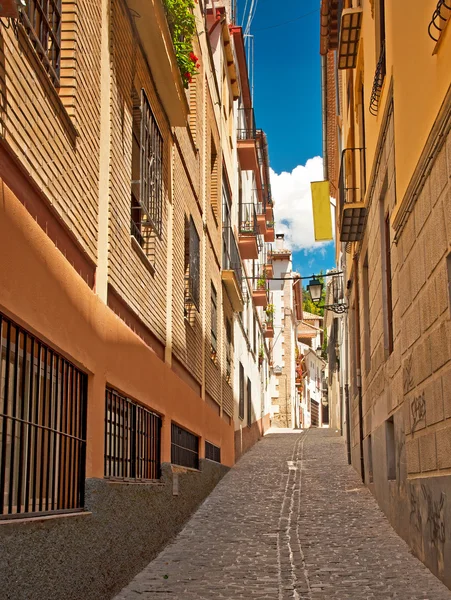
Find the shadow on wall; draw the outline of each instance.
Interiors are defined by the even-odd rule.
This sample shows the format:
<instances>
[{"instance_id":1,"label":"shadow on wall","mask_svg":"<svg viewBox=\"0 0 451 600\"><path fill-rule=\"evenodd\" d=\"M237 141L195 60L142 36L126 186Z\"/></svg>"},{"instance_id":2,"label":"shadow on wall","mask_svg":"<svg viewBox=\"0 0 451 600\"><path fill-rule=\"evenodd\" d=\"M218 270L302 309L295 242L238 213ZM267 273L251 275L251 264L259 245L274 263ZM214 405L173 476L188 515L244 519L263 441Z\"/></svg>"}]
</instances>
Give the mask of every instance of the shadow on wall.
<instances>
[{"instance_id":1,"label":"shadow on wall","mask_svg":"<svg viewBox=\"0 0 451 600\"><path fill-rule=\"evenodd\" d=\"M199 471L182 470L178 476L178 485L174 485L174 475L170 464L163 464L161 481L154 483L131 483L115 482L102 479L89 479L86 483L86 508L90 512L31 520L11 521L0 525L0 580L1 598L19 600L109 600L154 558L159 552L181 529L185 522L226 473L228 468L203 458Z\"/></svg>"}]
</instances>

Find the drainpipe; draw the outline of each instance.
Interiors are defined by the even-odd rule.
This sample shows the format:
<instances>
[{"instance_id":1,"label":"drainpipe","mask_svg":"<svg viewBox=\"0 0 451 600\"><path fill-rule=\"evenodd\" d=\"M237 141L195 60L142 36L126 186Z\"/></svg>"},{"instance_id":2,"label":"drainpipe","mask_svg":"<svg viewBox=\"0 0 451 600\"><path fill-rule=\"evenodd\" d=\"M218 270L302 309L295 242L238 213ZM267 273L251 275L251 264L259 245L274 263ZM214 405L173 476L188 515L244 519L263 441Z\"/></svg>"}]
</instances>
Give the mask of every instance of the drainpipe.
<instances>
[{"instance_id":1,"label":"drainpipe","mask_svg":"<svg viewBox=\"0 0 451 600\"><path fill-rule=\"evenodd\" d=\"M356 254L353 258L355 279L355 305L356 317L355 321L356 323L355 339L356 347L356 369L357 377L358 399L359 425L359 439L360 453L361 475L363 483L365 482L364 457L363 450L363 439L364 435L363 426L363 411L362 400L361 377L361 359L360 336L359 301L359 287L358 264L358 259Z\"/></svg>"}]
</instances>

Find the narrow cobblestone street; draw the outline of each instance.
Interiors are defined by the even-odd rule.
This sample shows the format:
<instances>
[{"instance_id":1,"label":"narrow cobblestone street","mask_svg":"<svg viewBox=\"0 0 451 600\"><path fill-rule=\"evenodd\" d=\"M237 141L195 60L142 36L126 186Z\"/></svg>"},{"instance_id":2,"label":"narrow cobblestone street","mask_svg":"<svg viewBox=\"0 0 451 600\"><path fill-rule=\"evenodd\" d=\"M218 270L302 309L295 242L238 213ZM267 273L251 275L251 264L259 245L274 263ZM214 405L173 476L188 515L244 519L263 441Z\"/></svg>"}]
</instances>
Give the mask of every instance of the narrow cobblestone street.
<instances>
[{"instance_id":1,"label":"narrow cobblestone street","mask_svg":"<svg viewBox=\"0 0 451 600\"><path fill-rule=\"evenodd\" d=\"M270 434L248 452L222 481L190 520L178 537L117 596L115 600L131 600L138 597L189 600L231 599L316 600L332 598L347 600L387 599L391 598L441 600L451 599L451 593L410 552L406 544L398 537L353 469L347 465L343 439L330 430L311 430L303 433Z\"/></svg>"}]
</instances>

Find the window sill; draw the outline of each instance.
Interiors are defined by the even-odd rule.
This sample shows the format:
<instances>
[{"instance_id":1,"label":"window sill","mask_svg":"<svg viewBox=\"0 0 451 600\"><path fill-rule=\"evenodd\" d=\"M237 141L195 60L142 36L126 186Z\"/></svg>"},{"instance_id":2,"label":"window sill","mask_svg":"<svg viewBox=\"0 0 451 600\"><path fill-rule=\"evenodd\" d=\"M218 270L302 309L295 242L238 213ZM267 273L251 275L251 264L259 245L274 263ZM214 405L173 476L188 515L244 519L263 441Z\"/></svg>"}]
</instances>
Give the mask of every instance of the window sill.
<instances>
[{"instance_id":1,"label":"window sill","mask_svg":"<svg viewBox=\"0 0 451 600\"><path fill-rule=\"evenodd\" d=\"M137 239L132 235L131 238L131 244L133 248L137 254L139 258L147 270L148 270L152 277L154 277L156 272L155 268L149 260L145 253L141 247Z\"/></svg>"},{"instance_id":2,"label":"window sill","mask_svg":"<svg viewBox=\"0 0 451 600\"><path fill-rule=\"evenodd\" d=\"M81 510L77 512L60 513L56 514L37 515L26 517L25 515L20 518L16 517L0 519L0 527L9 525L11 526L20 525L24 525L30 523L52 521L59 519L76 518L83 518L92 516L92 512Z\"/></svg>"}]
</instances>

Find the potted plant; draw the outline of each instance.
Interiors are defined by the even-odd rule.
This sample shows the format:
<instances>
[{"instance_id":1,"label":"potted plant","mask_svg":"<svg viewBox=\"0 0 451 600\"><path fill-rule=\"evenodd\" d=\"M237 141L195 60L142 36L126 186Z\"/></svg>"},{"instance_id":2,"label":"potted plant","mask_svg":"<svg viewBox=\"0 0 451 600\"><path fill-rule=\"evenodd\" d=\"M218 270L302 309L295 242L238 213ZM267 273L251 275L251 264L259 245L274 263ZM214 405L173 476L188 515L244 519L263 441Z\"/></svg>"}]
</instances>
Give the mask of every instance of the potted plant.
<instances>
[{"instance_id":1,"label":"potted plant","mask_svg":"<svg viewBox=\"0 0 451 600\"><path fill-rule=\"evenodd\" d=\"M193 12L195 5L194 0L163 0L170 32L175 51L177 63L180 71L184 87L187 88L192 81L193 76L198 74L200 66L198 57L194 54L192 41L196 33L196 21Z\"/></svg>"},{"instance_id":2,"label":"potted plant","mask_svg":"<svg viewBox=\"0 0 451 600\"><path fill-rule=\"evenodd\" d=\"M258 357L259 365L260 367L263 363L264 357L264 349L263 344L260 348Z\"/></svg>"},{"instance_id":3,"label":"potted plant","mask_svg":"<svg viewBox=\"0 0 451 600\"><path fill-rule=\"evenodd\" d=\"M257 281L257 289L262 290L266 289L266 278L263 276L261 276Z\"/></svg>"},{"instance_id":4,"label":"potted plant","mask_svg":"<svg viewBox=\"0 0 451 600\"><path fill-rule=\"evenodd\" d=\"M272 304L268 304L268 305L266 308L266 322L272 326L274 317L274 305Z\"/></svg>"}]
</instances>

